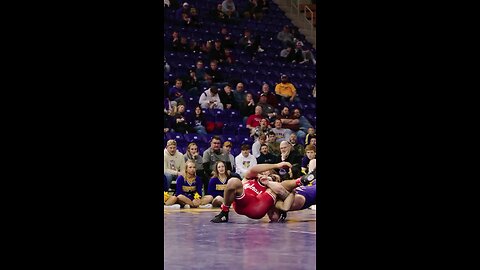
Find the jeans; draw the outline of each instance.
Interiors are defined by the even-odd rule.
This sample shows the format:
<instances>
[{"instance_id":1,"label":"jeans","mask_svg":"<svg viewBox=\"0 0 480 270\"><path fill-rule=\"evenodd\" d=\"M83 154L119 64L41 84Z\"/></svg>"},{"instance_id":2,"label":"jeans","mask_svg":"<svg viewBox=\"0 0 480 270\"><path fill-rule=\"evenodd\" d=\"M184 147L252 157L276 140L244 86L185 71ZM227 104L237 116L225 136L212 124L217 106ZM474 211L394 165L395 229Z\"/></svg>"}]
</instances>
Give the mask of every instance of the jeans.
<instances>
[{"instance_id":1,"label":"jeans","mask_svg":"<svg viewBox=\"0 0 480 270\"><path fill-rule=\"evenodd\" d=\"M193 129L197 134L200 134L207 135L207 131L206 131L205 127L204 127L200 125L198 126L194 126Z\"/></svg>"},{"instance_id":2,"label":"jeans","mask_svg":"<svg viewBox=\"0 0 480 270\"><path fill-rule=\"evenodd\" d=\"M175 179L176 181L177 177L176 175L171 175L173 174L167 173L165 171L164 175L166 179L168 188L166 189L170 188L171 184L174 179Z\"/></svg>"},{"instance_id":3,"label":"jeans","mask_svg":"<svg viewBox=\"0 0 480 270\"><path fill-rule=\"evenodd\" d=\"M309 130L307 129L313 127L305 116L301 116L299 119L299 121L300 129L305 131L305 132Z\"/></svg>"}]
</instances>

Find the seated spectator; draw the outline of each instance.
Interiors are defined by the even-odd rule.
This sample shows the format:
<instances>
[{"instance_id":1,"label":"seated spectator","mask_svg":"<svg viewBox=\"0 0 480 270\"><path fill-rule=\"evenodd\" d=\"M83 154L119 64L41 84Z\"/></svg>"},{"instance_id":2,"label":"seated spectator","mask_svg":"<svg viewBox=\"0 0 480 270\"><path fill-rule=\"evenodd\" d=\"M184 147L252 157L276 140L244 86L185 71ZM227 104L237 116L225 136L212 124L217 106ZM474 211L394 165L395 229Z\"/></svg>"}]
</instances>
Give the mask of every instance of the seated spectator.
<instances>
[{"instance_id":1,"label":"seated spectator","mask_svg":"<svg viewBox=\"0 0 480 270\"><path fill-rule=\"evenodd\" d=\"M175 101L178 104L182 103L185 104L185 101L184 96L185 92L182 87L183 83L181 79L179 78L178 77L175 81L175 86L171 87L169 91L169 98L171 101Z\"/></svg>"},{"instance_id":2,"label":"seated spectator","mask_svg":"<svg viewBox=\"0 0 480 270\"><path fill-rule=\"evenodd\" d=\"M299 108L295 108L293 111L292 119L299 119L299 127L303 132L303 133L302 137L298 136L303 140L303 137L304 139L308 130L308 129L313 127L309 121L305 116L301 115L301 112Z\"/></svg>"},{"instance_id":3,"label":"seated spectator","mask_svg":"<svg viewBox=\"0 0 480 270\"><path fill-rule=\"evenodd\" d=\"M278 163L278 156L274 155L273 154L269 152L269 148L267 144L262 144L260 147L260 154L258 158L257 159L257 164L265 164L265 163L269 164L273 164Z\"/></svg>"},{"instance_id":4,"label":"seated spectator","mask_svg":"<svg viewBox=\"0 0 480 270\"><path fill-rule=\"evenodd\" d=\"M288 45L287 47L281 50L280 55L281 59L283 59L283 61L290 63L294 62L296 59L295 50L293 46L294 45Z\"/></svg>"},{"instance_id":5,"label":"seated spectator","mask_svg":"<svg viewBox=\"0 0 480 270\"><path fill-rule=\"evenodd\" d=\"M239 104L244 103L246 94L244 84L241 82L240 82L236 84L236 87L234 92L233 92L235 99L236 103ZM255 110L252 110L252 115L254 111ZM248 117L250 114L247 115L247 116ZM253 102L253 99L252 100Z\"/></svg>"},{"instance_id":6,"label":"seated spectator","mask_svg":"<svg viewBox=\"0 0 480 270\"><path fill-rule=\"evenodd\" d=\"M285 173L284 171L282 174L282 169L279 169L278 172L279 175L282 180L291 179L295 179L301 176L301 157L296 154L295 152L291 151L291 146L289 142L287 141L282 141L280 144L280 162L288 162L292 164L292 166L289 170L289 171Z\"/></svg>"},{"instance_id":7,"label":"seated spectator","mask_svg":"<svg viewBox=\"0 0 480 270\"><path fill-rule=\"evenodd\" d=\"M239 15L236 9L235 4L233 0L224 0L222 3L222 11L228 18L237 17L238 19Z\"/></svg>"},{"instance_id":8,"label":"seated spectator","mask_svg":"<svg viewBox=\"0 0 480 270\"><path fill-rule=\"evenodd\" d=\"M216 40L212 49L209 53L208 56L210 60L210 61L215 60L219 63L221 64L225 62L226 58L225 55L225 51L220 40Z\"/></svg>"},{"instance_id":9,"label":"seated spectator","mask_svg":"<svg viewBox=\"0 0 480 270\"><path fill-rule=\"evenodd\" d=\"M172 127L173 131L176 132L184 134L187 133L192 132L192 129L187 120L187 118L185 115L185 105L180 103L177 107L177 112L173 117L174 121Z\"/></svg>"},{"instance_id":10,"label":"seated spectator","mask_svg":"<svg viewBox=\"0 0 480 270\"><path fill-rule=\"evenodd\" d=\"M198 27L198 24L192 20L191 16L187 13L185 12L183 13L182 14L182 18L180 24L181 26L186 27Z\"/></svg>"},{"instance_id":11,"label":"seated spectator","mask_svg":"<svg viewBox=\"0 0 480 270\"><path fill-rule=\"evenodd\" d=\"M234 55L232 50L228 48L226 48L225 51L225 59L224 63L225 65L229 65L231 66L236 64Z\"/></svg>"},{"instance_id":12,"label":"seated spectator","mask_svg":"<svg viewBox=\"0 0 480 270\"><path fill-rule=\"evenodd\" d=\"M256 140L252 146L252 154L257 160L258 162L258 157L259 157L261 153L260 152L260 146L265 144L266 142L266 133L264 134L260 134L258 138L258 140Z\"/></svg>"},{"instance_id":13,"label":"seated spectator","mask_svg":"<svg viewBox=\"0 0 480 270\"><path fill-rule=\"evenodd\" d=\"M187 37L183 36L181 38L180 36L180 41L178 45L176 46L175 51L180 52L190 53L191 51L190 49L190 45L188 41Z\"/></svg>"},{"instance_id":14,"label":"seated spectator","mask_svg":"<svg viewBox=\"0 0 480 270\"><path fill-rule=\"evenodd\" d=\"M235 101L234 95L232 91L231 85L227 84L223 89L224 90L219 92L220 99L223 105L224 109L237 109L237 104Z\"/></svg>"},{"instance_id":15,"label":"seated spectator","mask_svg":"<svg viewBox=\"0 0 480 270\"><path fill-rule=\"evenodd\" d=\"M254 56L257 52L261 52L265 51L260 47L260 36L256 35L257 36L252 36L251 30L247 29L246 29L243 36L238 42L239 47L244 50L244 51L250 55Z\"/></svg>"},{"instance_id":16,"label":"seated spectator","mask_svg":"<svg viewBox=\"0 0 480 270\"><path fill-rule=\"evenodd\" d=\"M201 60L197 60L196 63L195 72L199 81L201 81L205 80L205 70L203 60L199 59Z\"/></svg>"},{"instance_id":17,"label":"seated spectator","mask_svg":"<svg viewBox=\"0 0 480 270\"><path fill-rule=\"evenodd\" d=\"M189 3L185 2L184 2L181 8L177 9L175 13L175 17L178 22L182 21L184 13L188 15L190 15L190 7Z\"/></svg>"},{"instance_id":18,"label":"seated spectator","mask_svg":"<svg viewBox=\"0 0 480 270\"><path fill-rule=\"evenodd\" d=\"M208 184L208 179L205 175L205 173L203 167L203 158L198 151L198 147L196 143L192 142L188 144L186 152L184 155L185 162L189 160L193 161L195 163L196 167L196 175L200 178L204 188L203 191L204 191L208 190L206 188Z\"/></svg>"},{"instance_id":19,"label":"seated spectator","mask_svg":"<svg viewBox=\"0 0 480 270\"><path fill-rule=\"evenodd\" d=\"M203 44L201 44L200 49L200 51L207 55L209 55L210 51L213 49L214 41L212 40L208 40Z\"/></svg>"},{"instance_id":20,"label":"seated spectator","mask_svg":"<svg viewBox=\"0 0 480 270\"><path fill-rule=\"evenodd\" d=\"M214 85L213 81L212 76L208 75L210 74L206 74L205 73L204 80L200 82L200 87L205 88L209 88Z\"/></svg>"},{"instance_id":21,"label":"seated spectator","mask_svg":"<svg viewBox=\"0 0 480 270\"><path fill-rule=\"evenodd\" d=\"M304 140L304 139L306 135L304 131L300 129L300 119L299 121L300 115L298 114L294 114L290 115L288 106L284 106L278 118L282 121L282 126L291 130L295 133L300 140Z\"/></svg>"},{"instance_id":22,"label":"seated spectator","mask_svg":"<svg viewBox=\"0 0 480 270\"><path fill-rule=\"evenodd\" d=\"M314 145L312 146L316 147L316 135L312 135L311 137L308 145Z\"/></svg>"},{"instance_id":23,"label":"seated spectator","mask_svg":"<svg viewBox=\"0 0 480 270\"><path fill-rule=\"evenodd\" d=\"M213 176L210 178L208 186L207 195L206 196L211 203L213 207L220 207L223 202L224 204L224 191L227 183L230 178L233 177L230 173L226 168L225 164L221 161L217 161L214 168L213 172Z\"/></svg>"},{"instance_id":24,"label":"seated spectator","mask_svg":"<svg viewBox=\"0 0 480 270\"><path fill-rule=\"evenodd\" d=\"M241 152L236 158L235 156L235 161L236 173L240 175L241 179L245 178L245 174L249 168L257 164L257 161L255 157L251 154L250 153L250 146L247 144L243 144L241 147Z\"/></svg>"},{"instance_id":25,"label":"seated spectator","mask_svg":"<svg viewBox=\"0 0 480 270\"><path fill-rule=\"evenodd\" d=\"M226 164L227 170L231 170L232 166L230 162L229 156L227 152L221 148L221 141L220 137L215 135L212 138L210 142L210 147L204 151L203 156L203 167L207 176L211 176L211 172L213 171L214 167L216 161L222 161Z\"/></svg>"},{"instance_id":26,"label":"seated spectator","mask_svg":"<svg viewBox=\"0 0 480 270\"><path fill-rule=\"evenodd\" d=\"M199 102L201 108L208 109L219 109L223 110L224 108L222 103L218 94L218 90L217 86L213 85L208 89L206 90L200 95Z\"/></svg>"},{"instance_id":27,"label":"seated spectator","mask_svg":"<svg viewBox=\"0 0 480 270\"><path fill-rule=\"evenodd\" d=\"M265 117L268 121L270 123L274 122L277 114L277 112L275 108L276 106L277 105L273 106L267 103L268 95L264 93L261 93L257 105L262 107L262 115L264 119Z\"/></svg>"},{"instance_id":28,"label":"seated spectator","mask_svg":"<svg viewBox=\"0 0 480 270\"><path fill-rule=\"evenodd\" d=\"M170 49L174 51L178 51L178 48L180 44L180 36L178 31L173 31L171 40L170 45Z\"/></svg>"},{"instance_id":29,"label":"seated spectator","mask_svg":"<svg viewBox=\"0 0 480 270\"><path fill-rule=\"evenodd\" d=\"M292 83L289 82L289 79L287 75L283 74L282 76L281 74L281 82L275 86L275 93L280 96L282 101L287 102L298 102L299 100L297 96L297 91L295 87Z\"/></svg>"},{"instance_id":30,"label":"seated spectator","mask_svg":"<svg viewBox=\"0 0 480 270\"><path fill-rule=\"evenodd\" d=\"M196 175L196 166L194 161L188 160L185 165L185 172L177 178L177 183L176 188L175 195L169 198L165 204L166 205L172 205L176 203L180 204L181 207L188 208L211 208L211 205L207 205L208 203L208 198L202 197L203 191L202 183L200 177Z\"/></svg>"},{"instance_id":31,"label":"seated spectator","mask_svg":"<svg viewBox=\"0 0 480 270\"><path fill-rule=\"evenodd\" d=\"M279 156L280 154L280 143L276 141L276 136L274 132L270 131L267 135L267 140L268 152L273 154L274 155Z\"/></svg>"},{"instance_id":32,"label":"seated spectator","mask_svg":"<svg viewBox=\"0 0 480 270\"><path fill-rule=\"evenodd\" d=\"M295 151L299 156L303 156L305 153L305 149L303 145L298 143L297 142L297 136L295 133L291 133L293 134L290 134L289 140L288 140L292 146L292 151Z\"/></svg>"},{"instance_id":33,"label":"seated spectator","mask_svg":"<svg viewBox=\"0 0 480 270\"><path fill-rule=\"evenodd\" d=\"M282 127L282 123L280 119L276 119L274 123L274 128L271 129L271 131L275 133L276 137L276 141L280 143L280 142L288 140L292 131L293 130L287 129Z\"/></svg>"},{"instance_id":34,"label":"seated spectator","mask_svg":"<svg viewBox=\"0 0 480 270\"><path fill-rule=\"evenodd\" d=\"M226 83L224 79L224 77L222 73L218 68L218 61L214 60L213 59L210 63L210 69L206 70L206 73L212 77L213 83L220 87L222 87L227 84Z\"/></svg>"},{"instance_id":35,"label":"seated spectator","mask_svg":"<svg viewBox=\"0 0 480 270\"><path fill-rule=\"evenodd\" d=\"M201 108L198 104L194 110L194 111L193 115L189 118L189 124L192 129L192 131L197 132L195 133L200 134L207 135L206 126L207 125L205 117Z\"/></svg>"},{"instance_id":36,"label":"seated spectator","mask_svg":"<svg viewBox=\"0 0 480 270\"><path fill-rule=\"evenodd\" d=\"M262 135L264 135L269 134L267 133L271 131L271 129L268 124L269 123L267 119L264 118L260 120L260 125L252 129L251 130L250 136L254 138L254 141L258 141L256 140Z\"/></svg>"},{"instance_id":37,"label":"seated spectator","mask_svg":"<svg viewBox=\"0 0 480 270\"><path fill-rule=\"evenodd\" d=\"M267 97L267 103L272 106L276 110L277 105L278 107L278 102L275 94L271 92L268 84L267 83L263 83L262 86L262 94L265 94ZM272 116L276 116L276 114ZM269 117L271 117L270 115Z\"/></svg>"},{"instance_id":38,"label":"seated spectator","mask_svg":"<svg viewBox=\"0 0 480 270\"><path fill-rule=\"evenodd\" d=\"M200 94L199 91L200 83L199 85L200 80L195 71L195 69L191 68L193 69L189 69L188 74L189 75L182 78L183 83L182 84L182 88L185 89L189 96L197 96Z\"/></svg>"},{"instance_id":39,"label":"seated spectator","mask_svg":"<svg viewBox=\"0 0 480 270\"><path fill-rule=\"evenodd\" d=\"M203 22L202 22L198 13L198 11L195 7L191 7L190 10L190 16L192 23L194 26L199 27L203 26Z\"/></svg>"},{"instance_id":40,"label":"seated spectator","mask_svg":"<svg viewBox=\"0 0 480 270\"><path fill-rule=\"evenodd\" d=\"M211 15L215 20L220 22L227 23L230 21L228 17L222 12L222 4L218 4L214 10L210 11L210 17Z\"/></svg>"},{"instance_id":41,"label":"seated spectator","mask_svg":"<svg viewBox=\"0 0 480 270\"><path fill-rule=\"evenodd\" d=\"M182 153L177 150L177 144L175 140L168 140L164 152L164 174L167 180L168 187L170 187L173 180L177 179L178 176L182 175L182 173L185 169L185 161Z\"/></svg>"},{"instance_id":42,"label":"seated spectator","mask_svg":"<svg viewBox=\"0 0 480 270\"><path fill-rule=\"evenodd\" d=\"M316 64L316 60L315 60L313 55L311 51L309 50L304 50L303 47L303 42L297 40L295 50L296 59L295 59L297 63L302 64L306 63L310 63L314 65Z\"/></svg>"},{"instance_id":43,"label":"seated spectator","mask_svg":"<svg viewBox=\"0 0 480 270\"><path fill-rule=\"evenodd\" d=\"M246 126L246 124L248 117L254 114L255 114L255 108L256 106L254 102L253 97L251 93L247 93L244 97L245 97L245 100L244 101L240 103L240 111L239 109L240 114L243 118L243 122Z\"/></svg>"},{"instance_id":44,"label":"seated spectator","mask_svg":"<svg viewBox=\"0 0 480 270\"><path fill-rule=\"evenodd\" d=\"M308 145L313 134L315 136L316 134L315 129L313 127L309 127L307 131L307 133L305 139L305 145Z\"/></svg>"},{"instance_id":45,"label":"seated spectator","mask_svg":"<svg viewBox=\"0 0 480 270\"><path fill-rule=\"evenodd\" d=\"M220 34L222 38L221 39L223 48L228 49L234 49L236 44L235 43L230 32L229 32L227 27L225 26L224 25L221 29Z\"/></svg>"},{"instance_id":46,"label":"seated spectator","mask_svg":"<svg viewBox=\"0 0 480 270\"><path fill-rule=\"evenodd\" d=\"M225 141L223 145L223 148L224 152L228 153L228 155L230 162L231 166L231 170L228 171L234 172L236 171L235 164L235 159L231 152L233 145L230 141Z\"/></svg>"},{"instance_id":47,"label":"seated spectator","mask_svg":"<svg viewBox=\"0 0 480 270\"><path fill-rule=\"evenodd\" d=\"M256 106L255 109L255 113L251 115L247 118L246 125L247 128L250 129L251 133L250 133L252 137L254 133L255 132L251 130L260 125L260 121L265 118L262 117L262 107L260 106ZM267 124L268 126L268 122L267 120Z\"/></svg>"},{"instance_id":48,"label":"seated spectator","mask_svg":"<svg viewBox=\"0 0 480 270\"><path fill-rule=\"evenodd\" d=\"M293 38L294 38L293 34L291 33L290 28L288 25L285 25L281 31L276 35L277 40L281 41L284 47L286 47L293 46L294 44Z\"/></svg>"},{"instance_id":49,"label":"seated spectator","mask_svg":"<svg viewBox=\"0 0 480 270\"><path fill-rule=\"evenodd\" d=\"M245 9L242 13L244 18L249 19L260 20L263 16L263 11L262 7L264 7L258 3L260 1L254 0L249 0Z\"/></svg>"},{"instance_id":50,"label":"seated spectator","mask_svg":"<svg viewBox=\"0 0 480 270\"><path fill-rule=\"evenodd\" d=\"M302 159L301 168L303 174L307 174L309 170L308 171L308 166L311 160L315 159L316 154L316 150L314 146L312 145L307 145L307 147L305 149L305 153Z\"/></svg>"}]
</instances>

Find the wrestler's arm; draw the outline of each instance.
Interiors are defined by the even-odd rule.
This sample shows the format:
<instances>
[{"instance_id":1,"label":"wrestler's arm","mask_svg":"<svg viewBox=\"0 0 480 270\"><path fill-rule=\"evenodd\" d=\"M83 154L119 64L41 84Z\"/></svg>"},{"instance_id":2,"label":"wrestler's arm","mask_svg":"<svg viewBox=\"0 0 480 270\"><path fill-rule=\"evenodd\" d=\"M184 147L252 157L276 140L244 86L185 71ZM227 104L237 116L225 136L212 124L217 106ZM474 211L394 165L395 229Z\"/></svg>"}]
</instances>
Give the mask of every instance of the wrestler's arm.
<instances>
[{"instance_id":1,"label":"wrestler's arm","mask_svg":"<svg viewBox=\"0 0 480 270\"><path fill-rule=\"evenodd\" d=\"M292 168L291 167L293 166L288 162L279 162L281 163L271 164L266 163L262 164L257 164L253 166L249 169L247 171L245 174L245 178L251 178L255 177L260 173L273 169L278 169L284 167Z\"/></svg>"},{"instance_id":2,"label":"wrestler's arm","mask_svg":"<svg viewBox=\"0 0 480 270\"><path fill-rule=\"evenodd\" d=\"M285 211L289 211L291 207L293 204L295 197L295 192L291 192L284 201L278 200L275 205L275 207L281 210Z\"/></svg>"}]
</instances>

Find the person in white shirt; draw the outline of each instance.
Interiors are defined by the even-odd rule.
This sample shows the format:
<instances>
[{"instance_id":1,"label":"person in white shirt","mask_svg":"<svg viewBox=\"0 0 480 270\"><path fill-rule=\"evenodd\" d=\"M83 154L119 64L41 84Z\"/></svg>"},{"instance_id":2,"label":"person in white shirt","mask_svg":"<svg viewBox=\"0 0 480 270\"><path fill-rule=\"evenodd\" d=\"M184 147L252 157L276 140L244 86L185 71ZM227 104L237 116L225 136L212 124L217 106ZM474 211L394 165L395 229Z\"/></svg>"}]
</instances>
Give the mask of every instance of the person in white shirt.
<instances>
[{"instance_id":1,"label":"person in white shirt","mask_svg":"<svg viewBox=\"0 0 480 270\"><path fill-rule=\"evenodd\" d=\"M258 139L252 146L252 153L255 158L257 158L259 157L261 153L260 151L261 145L266 143L266 136L265 134L261 134Z\"/></svg>"},{"instance_id":2,"label":"person in white shirt","mask_svg":"<svg viewBox=\"0 0 480 270\"><path fill-rule=\"evenodd\" d=\"M243 144L241 147L241 152L236 158L235 156L236 173L240 175L243 179L248 169L257 164L257 161L255 157L251 154L250 153L250 148L248 144Z\"/></svg>"},{"instance_id":3,"label":"person in white shirt","mask_svg":"<svg viewBox=\"0 0 480 270\"><path fill-rule=\"evenodd\" d=\"M167 180L168 188L174 179L175 181L179 175L182 175L185 170L185 161L184 156L181 152L177 150L177 144L175 140L168 140L164 152L164 174Z\"/></svg>"},{"instance_id":4,"label":"person in white shirt","mask_svg":"<svg viewBox=\"0 0 480 270\"><path fill-rule=\"evenodd\" d=\"M220 97L218 93L218 89L217 86L213 85L212 86L201 94L199 99L199 103L202 109L218 109L223 110L224 108L222 103L221 102Z\"/></svg>"}]
</instances>

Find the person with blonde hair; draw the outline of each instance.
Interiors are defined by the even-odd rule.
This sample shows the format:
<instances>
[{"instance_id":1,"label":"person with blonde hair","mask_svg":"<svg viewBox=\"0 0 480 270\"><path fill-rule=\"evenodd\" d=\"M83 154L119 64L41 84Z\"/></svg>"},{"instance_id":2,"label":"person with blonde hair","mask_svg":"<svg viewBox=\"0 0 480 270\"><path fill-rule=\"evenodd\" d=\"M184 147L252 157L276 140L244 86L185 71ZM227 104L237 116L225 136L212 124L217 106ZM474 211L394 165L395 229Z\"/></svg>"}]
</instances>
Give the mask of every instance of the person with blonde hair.
<instances>
[{"instance_id":1,"label":"person with blonde hair","mask_svg":"<svg viewBox=\"0 0 480 270\"><path fill-rule=\"evenodd\" d=\"M182 207L187 208L211 208L211 205L204 205L208 203L208 199L201 196L202 192L202 183L200 179L196 174L196 166L194 161L188 160L185 164L185 170L184 175L180 175L177 179L176 190L174 196L169 197L165 203L166 207L171 206L177 203Z\"/></svg>"}]
</instances>

